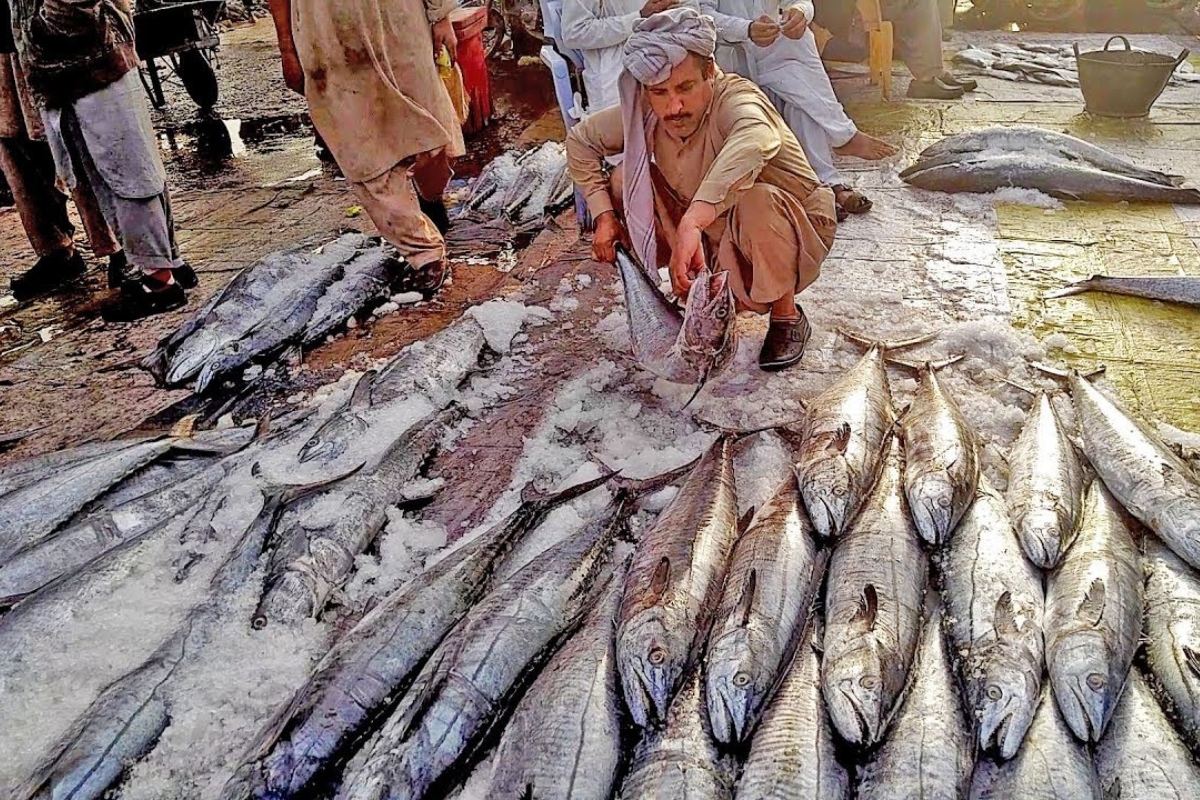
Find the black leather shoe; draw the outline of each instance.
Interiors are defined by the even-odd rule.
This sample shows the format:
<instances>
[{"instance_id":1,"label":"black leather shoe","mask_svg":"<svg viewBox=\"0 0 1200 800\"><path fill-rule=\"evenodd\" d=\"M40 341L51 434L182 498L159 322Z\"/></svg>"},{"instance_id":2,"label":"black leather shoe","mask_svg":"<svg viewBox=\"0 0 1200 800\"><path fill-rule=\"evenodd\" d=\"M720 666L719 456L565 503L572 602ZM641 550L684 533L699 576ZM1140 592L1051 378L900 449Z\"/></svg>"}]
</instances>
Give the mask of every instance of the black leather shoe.
<instances>
[{"instance_id":1,"label":"black leather shoe","mask_svg":"<svg viewBox=\"0 0 1200 800\"><path fill-rule=\"evenodd\" d=\"M397 282L397 289L402 292L419 292L428 299L438 292L451 271L444 261L437 261L420 267L413 267L407 263L403 265L405 270Z\"/></svg>"},{"instance_id":2,"label":"black leather shoe","mask_svg":"<svg viewBox=\"0 0 1200 800\"><path fill-rule=\"evenodd\" d=\"M123 250L119 250L108 257L107 276L107 284L109 289L116 289L128 280L137 279L137 271L131 269L128 263L127 257Z\"/></svg>"},{"instance_id":3,"label":"black leather shoe","mask_svg":"<svg viewBox=\"0 0 1200 800\"><path fill-rule=\"evenodd\" d=\"M958 87L952 87L942 83L936 78L925 80L914 80L910 82L906 94L908 98L913 99L956 100L963 96L965 89Z\"/></svg>"},{"instance_id":4,"label":"black leather shoe","mask_svg":"<svg viewBox=\"0 0 1200 800\"><path fill-rule=\"evenodd\" d=\"M951 88L961 88L965 92L973 92L977 90L978 86L977 82L972 79L957 76L949 72L942 72L935 80Z\"/></svg>"},{"instance_id":5,"label":"black leather shoe","mask_svg":"<svg viewBox=\"0 0 1200 800\"><path fill-rule=\"evenodd\" d=\"M196 287L198 283L198 278L196 273L192 267L185 262L178 267L171 269L175 280L184 290L189 290Z\"/></svg>"},{"instance_id":6,"label":"black leather shoe","mask_svg":"<svg viewBox=\"0 0 1200 800\"><path fill-rule=\"evenodd\" d=\"M802 309L797 306L800 315L798 319L772 319L759 356L759 367L765 371L778 371L794 365L802 359L807 342L811 335L811 327Z\"/></svg>"},{"instance_id":7,"label":"black leather shoe","mask_svg":"<svg viewBox=\"0 0 1200 800\"><path fill-rule=\"evenodd\" d=\"M73 250L59 252L39 258L32 268L11 280L10 286L14 298L19 301L24 301L59 288L66 284L83 276L86 271L86 263L79 253Z\"/></svg>"},{"instance_id":8,"label":"black leather shoe","mask_svg":"<svg viewBox=\"0 0 1200 800\"><path fill-rule=\"evenodd\" d=\"M150 277L144 277L140 279L128 280L122 284L119 299L102 310L102 315L105 320L111 322L130 322L149 316L174 310L186 304L187 298L183 288L177 281L165 284Z\"/></svg>"}]
</instances>

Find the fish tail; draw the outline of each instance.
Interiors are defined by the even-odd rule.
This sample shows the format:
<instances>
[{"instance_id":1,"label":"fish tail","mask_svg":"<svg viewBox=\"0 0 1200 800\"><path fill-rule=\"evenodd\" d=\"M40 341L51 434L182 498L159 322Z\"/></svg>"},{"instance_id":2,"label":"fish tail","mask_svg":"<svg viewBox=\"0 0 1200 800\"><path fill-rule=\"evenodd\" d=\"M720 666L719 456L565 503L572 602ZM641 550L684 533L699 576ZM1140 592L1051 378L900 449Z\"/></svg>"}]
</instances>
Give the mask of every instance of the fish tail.
<instances>
[{"instance_id":1,"label":"fish tail","mask_svg":"<svg viewBox=\"0 0 1200 800\"><path fill-rule=\"evenodd\" d=\"M849 341L864 347L877 347L884 351L890 351L903 349L927 343L940 336L940 331L933 332L908 339L895 341L875 340L839 327L838 332Z\"/></svg>"},{"instance_id":2,"label":"fish tail","mask_svg":"<svg viewBox=\"0 0 1200 800\"><path fill-rule=\"evenodd\" d=\"M521 502L533 504L544 504L550 507L555 507L575 499L612 480L618 474L605 466L603 474L599 477L579 483L558 492L543 492L535 488L532 482L525 485L521 491Z\"/></svg>"}]
</instances>

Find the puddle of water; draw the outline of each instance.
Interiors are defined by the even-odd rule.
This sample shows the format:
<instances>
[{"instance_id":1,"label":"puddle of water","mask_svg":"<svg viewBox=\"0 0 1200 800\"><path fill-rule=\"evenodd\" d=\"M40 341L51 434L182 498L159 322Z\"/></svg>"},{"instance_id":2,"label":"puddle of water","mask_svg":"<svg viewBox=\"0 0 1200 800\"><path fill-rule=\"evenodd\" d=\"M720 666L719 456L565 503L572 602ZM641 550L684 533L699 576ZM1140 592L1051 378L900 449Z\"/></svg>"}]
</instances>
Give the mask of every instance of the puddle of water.
<instances>
[{"instance_id":1,"label":"puddle of water","mask_svg":"<svg viewBox=\"0 0 1200 800\"><path fill-rule=\"evenodd\" d=\"M259 185L273 185L301 176L308 178L321 174L324 167L316 154L315 133L306 115L298 114L250 120L211 117L197 119L183 126L158 130L158 142L173 182L188 188L204 188L233 181Z\"/></svg>"}]
</instances>

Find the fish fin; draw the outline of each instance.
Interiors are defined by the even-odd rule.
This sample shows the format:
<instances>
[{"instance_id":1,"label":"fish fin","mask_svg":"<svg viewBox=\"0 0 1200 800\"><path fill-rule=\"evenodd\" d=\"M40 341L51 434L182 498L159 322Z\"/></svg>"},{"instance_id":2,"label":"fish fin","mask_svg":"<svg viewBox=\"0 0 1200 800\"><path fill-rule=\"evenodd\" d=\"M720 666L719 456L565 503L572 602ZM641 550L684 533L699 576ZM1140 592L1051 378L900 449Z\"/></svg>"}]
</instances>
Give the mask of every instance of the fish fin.
<instances>
[{"instance_id":1,"label":"fish fin","mask_svg":"<svg viewBox=\"0 0 1200 800\"><path fill-rule=\"evenodd\" d=\"M267 484L262 487L262 492L267 505L276 502L280 505L288 505L355 475L363 469L365 465L361 463L351 469L331 478L326 478L306 484ZM256 461L251 469L251 473L258 481L263 481L263 473L261 467L261 462Z\"/></svg>"},{"instance_id":2,"label":"fish fin","mask_svg":"<svg viewBox=\"0 0 1200 800\"><path fill-rule=\"evenodd\" d=\"M998 599L996 605L993 626L997 634L1016 635L1020 629L1016 619L1016 612L1010 591L1005 591Z\"/></svg>"},{"instance_id":3,"label":"fish fin","mask_svg":"<svg viewBox=\"0 0 1200 800\"><path fill-rule=\"evenodd\" d=\"M1018 382L1012 380L1006 377L1001 377L1002 382L1011 386L1035 398L1037 397L1041 390L1032 388Z\"/></svg>"},{"instance_id":4,"label":"fish fin","mask_svg":"<svg viewBox=\"0 0 1200 800\"><path fill-rule=\"evenodd\" d=\"M903 359L888 355L885 357L885 361L890 364L906 368L919 373L923 371L937 372L962 360L965 358L965 354L960 354L940 361L929 361L917 362Z\"/></svg>"},{"instance_id":5,"label":"fish fin","mask_svg":"<svg viewBox=\"0 0 1200 800\"><path fill-rule=\"evenodd\" d=\"M663 556L656 567L651 578L650 591L654 598L655 603L662 597L666 590L669 583L670 575L670 560L668 556Z\"/></svg>"},{"instance_id":6,"label":"fish fin","mask_svg":"<svg viewBox=\"0 0 1200 800\"><path fill-rule=\"evenodd\" d=\"M1097 365L1092 371L1084 373L1077 370L1069 370L1052 366L1039 361L1034 361L1030 365L1036 370L1052 377L1060 379L1068 379L1074 374L1078 374L1085 380L1090 380L1106 372L1106 365L1102 364Z\"/></svg>"},{"instance_id":7,"label":"fish fin","mask_svg":"<svg viewBox=\"0 0 1200 800\"><path fill-rule=\"evenodd\" d=\"M750 618L754 605L757 593L757 569L751 569L749 576L743 588L739 602L737 616L740 620L740 624L743 628L749 624Z\"/></svg>"},{"instance_id":8,"label":"fish fin","mask_svg":"<svg viewBox=\"0 0 1200 800\"><path fill-rule=\"evenodd\" d=\"M677 468L646 479L636 480L618 476L613 483L616 490L626 492L634 496L640 496L660 490L676 483L687 476L699 462L702 456L700 456Z\"/></svg>"},{"instance_id":9,"label":"fish fin","mask_svg":"<svg viewBox=\"0 0 1200 800\"><path fill-rule=\"evenodd\" d=\"M754 517L756 509L752 506L739 519L737 528L739 535L743 534L749 529Z\"/></svg>"},{"instance_id":10,"label":"fish fin","mask_svg":"<svg viewBox=\"0 0 1200 800\"><path fill-rule=\"evenodd\" d=\"M170 429L169 434L172 437L184 439L188 439L192 438L196 430L196 426L200 418L201 414L190 414L177 421Z\"/></svg>"},{"instance_id":11,"label":"fish fin","mask_svg":"<svg viewBox=\"0 0 1200 800\"><path fill-rule=\"evenodd\" d=\"M374 381L378 374L378 370L368 370L358 380L353 391L348 404L349 408L356 410L364 409L370 406L370 396Z\"/></svg>"},{"instance_id":12,"label":"fish fin","mask_svg":"<svg viewBox=\"0 0 1200 800\"><path fill-rule=\"evenodd\" d=\"M520 497L522 503L536 504L541 503L554 507L577 498L613 479L618 474L605 468L603 474L597 478L579 483L558 492L543 492L535 488L532 482L528 483L522 488Z\"/></svg>"},{"instance_id":13,"label":"fish fin","mask_svg":"<svg viewBox=\"0 0 1200 800\"><path fill-rule=\"evenodd\" d=\"M878 597L876 587L872 584L866 584L860 597L857 610L850 620L851 624L859 625L868 631L873 630L877 621L878 607Z\"/></svg>"},{"instance_id":14,"label":"fish fin","mask_svg":"<svg viewBox=\"0 0 1200 800\"><path fill-rule=\"evenodd\" d=\"M1076 295L1090 291L1094 286L1095 282L1105 279L1107 276L1095 274L1086 279L1070 283L1059 289L1051 291L1043 295L1043 299L1053 299Z\"/></svg>"},{"instance_id":15,"label":"fish fin","mask_svg":"<svg viewBox=\"0 0 1200 800\"><path fill-rule=\"evenodd\" d=\"M932 341L941 333L935 332L904 340L890 341L876 340L839 328L838 332L846 339L861 346L870 348L877 347L886 352L889 351L903 349Z\"/></svg>"},{"instance_id":16,"label":"fish fin","mask_svg":"<svg viewBox=\"0 0 1200 800\"><path fill-rule=\"evenodd\" d=\"M1186 646L1182 648L1186 663L1189 669L1198 676L1200 676L1200 650Z\"/></svg>"},{"instance_id":17,"label":"fish fin","mask_svg":"<svg viewBox=\"0 0 1200 800\"><path fill-rule=\"evenodd\" d=\"M842 423L834 433L833 437L830 442L833 449L842 454L846 452L851 436L851 426L847 423Z\"/></svg>"},{"instance_id":18,"label":"fish fin","mask_svg":"<svg viewBox=\"0 0 1200 800\"><path fill-rule=\"evenodd\" d=\"M1076 613L1078 617L1093 627L1097 627L1102 620L1106 602L1106 587L1102 578L1095 578L1090 586L1079 606Z\"/></svg>"}]
</instances>

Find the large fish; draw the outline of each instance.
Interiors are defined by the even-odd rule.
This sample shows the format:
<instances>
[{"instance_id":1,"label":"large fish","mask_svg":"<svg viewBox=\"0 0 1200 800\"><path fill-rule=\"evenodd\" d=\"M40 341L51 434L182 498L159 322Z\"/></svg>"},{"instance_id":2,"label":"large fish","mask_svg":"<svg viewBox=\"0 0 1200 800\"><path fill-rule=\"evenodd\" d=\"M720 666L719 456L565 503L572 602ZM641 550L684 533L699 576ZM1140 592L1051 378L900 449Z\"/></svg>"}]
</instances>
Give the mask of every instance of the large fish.
<instances>
[{"instance_id":1,"label":"large fish","mask_svg":"<svg viewBox=\"0 0 1200 800\"><path fill-rule=\"evenodd\" d=\"M1157 540L1147 536L1144 567L1146 576L1144 625L1145 629L1146 657L1154 687L1181 734L1196 755L1200 756L1200 576Z\"/></svg>"},{"instance_id":2,"label":"large fish","mask_svg":"<svg viewBox=\"0 0 1200 800\"><path fill-rule=\"evenodd\" d=\"M1088 491L1079 538L1051 576L1047 590L1044 634L1051 687L1066 724L1081 741L1097 743L1102 737L1123 690L1141 634L1143 610L1143 583L1140 556L1127 518L1100 481L1093 481Z\"/></svg>"},{"instance_id":3,"label":"large fish","mask_svg":"<svg viewBox=\"0 0 1200 800\"><path fill-rule=\"evenodd\" d=\"M328 286L318 300L310 317L304 325L300 342L307 347L321 342L325 337L345 324L350 317L375 302L389 297L391 276L400 270L397 253L388 246L380 245L368 240L362 249L345 265L342 277Z\"/></svg>"},{"instance_id":4,"label":"large fish","mask_svg":"<svg viewBox=\"0 0 1200 800\"><path fill-rule=\"evenodd\" d=\"M890 393L884 357L887 350L925 341L927 338L894 344L874 343L858 364L807 404L807 413L800 429L800 444L795 466L802 498L816 531L824 538L839 535L849 528L875 482L883 462L883 450L896 419Z\"/></svg>"},{"instance_id":5,"label":"large fish","mask_svg":"<svg viewBox=\"0 0 1200 800\"><path fill-rule=\"evenodd\" d=\"M1082 514L1084 479L1084 468L1047 392L1039 392L1009 455L1010 474L1006 496L1013 524L1022 547L1029 560L1042 569L1054 568L1075 539Z\"/></svg>"},{"instance_id":6,"label":"large fish","mask_svg":"<svg viewBox=\"0 0 1200 800\"><path fill-rule=\"evenodd\" d=\"M663 728L648 732L636 749L629 771L618 796L622 800L664 800L669 797L684 800L730 800L732 793L736 766L732 758L718 750L706 725L700 673L697 669L686 680L672 703Z\"/></svg>"},{"instance_id":7,"label":"large fish","mask_svg":"<svg viewBox=\"0 0 1200 800\"><path fill-rule=\"evenodd\" d=\"M979 461L977 443L956 402L944 391L936 374L937 365L927 363L919 369L919 384L915 397L901 421L905 458L904 487L917 528L923 538L932 545L944 544L974 499L979 477Z\"/></svg>"},{"instance_id":8,"label":"large fish","mask_svg":"<svg viewBox=\"0 0 1200 800\"><path fill-rule=\"evenodd\" d=\"M1000 763L986 758L977 764L969 794L970 800L1094 800L1112 800L1103 796L1096 770L1088 750L1073 737L1063 722L1047 687L1043 694L1026 740L1012 760Z\"/></svg>"},{"instance_id":9,"label":"large fish","mask_svg":"<svg viewBox=\"0 0 1200 800\"><path fill-rule=\"evenodd\" d=\"M1117 402L1106 396L1077 374L1072 374L1071 385L1076 415L1085 453L1109 490L1133 516L1145 525L1193 567L1200 568L1200 482L1191 468L1163 444L1147 425L1135 419Z\"/></svg>"},{"instance_id":10,"label":"large fish","mask_svg":"<svg viewBox=\"0 0 1200 800\"><path fill-rule=\"evenodd\" d=\"M816 622L808 626L803 640L765 712L761 723L753 736L750 752L737 787L736 800L790 800L795 797L816 800L849 800L851 793L850 775L837 758L832 726L820 689L820 665L815 648L822 639Z\"/></svg>"},{"instance_id":11,"label":"large fish","mask_svg":"<svg viewBox=\"0 0 1200 800\"><path fill-rule=\"evenodd\" d=\"M902 180L914 186L931 191L988 193L1005 188L1023 188L1037 190L1061 200L1108 202L1153 202L1177 204L1200 204L1200 190L1162 185L1100 170L1092 166L1038 153L1032 155L1018 152L993 154L985 152L929 165L919 162L901 174Z\"/></svg>"},{"instance_id":12,"label":"large fish","mask_svg":"<svg viewBox=\"0 0 1200 800\"><path fill-rule=\"evenodd\" d=\"M783 667L787 664L796 638L809 613L825 567L825 555L820 554L800 499L794 475L790 473L767 504L760 509L745 534L735 543L718 611L708 643L705 670L705 697L710 724L719 742L733 745L748 740Z\"/></svg>"},{"instance_id":13,"label":"large fish","mask_svg":"<svg viewBox=\"0 0 1200 800\"><path fill-rule=\"evenodd\" d=\"M714 443L682 485L679 493L639 542L627 578L616 634L617 663L625 699L635 723L642 727L663 719L683 678L697 660L719 600L729 554L737 535L737 505L732 453L734 444L730 437L721 437Z\"/></svg>"},{"instance_id":14,"label":"large fish","mask_svg":"<svg viewBox=\"0 0 1200 800\"><path fill-rule=\"evenodd\" d=\"M946 645L940 606L927 621L917 661L914 680L888 736L859 774L858 800L958 800L965 795L971 781L975 748L969 725L962 708Z\"/></svg>"},{"instance_id":15,"label":"large fish","mask_svg":"<svg viewBox=\"0 0 1200 800\"><path fill-rule=\"evenodd\" d=\"M493 586L501 562L553 509L597 487L608 477L586 482L549 496L527 488L517 509L472 542L461 547L388 596L333 647L306 681L257 736L222 793L221 800L288 798L300 793L316 776L339 766L349 745L364 736L373 720L388 709L388 699L405 692L419 665L451 629Z\"/></svg>"},{"instance_id":16,"label":"large fish","mask_svg":"<svg viewBox=\"0 0 1200 800\"><path fill-rule=\"evenodd\" d=\"M825 604L825 630L822 684L831 719L841 738L852 744L869 747L881 741L909 678L918 644L928 575L928 561L910 515L901 480L902 458L899 442L892 436L881 475L858 519L836 546L830 562Z\"/></svg>"},{"instance_id":17,"label":"large fish","mask_svg":"<svg viewBox=\"0 0 1200 800\"><path fill-rule=\"evenodd\" d=\"M530 800L608 800L613 796L623 751L621 737L622 705L615 666L614 621L623 589L624 569L616 569L602 600L598 603L581 629L554 656L521 701L506 728L494 759L489 796Z\"/></svg>"},{"instance_id":18,"label":"large fish","mask_svg":"<svg viewBox=\"0 0 1200 800\"><path fill-rule=\"evenodd\" d=\"M1137 297L1200 308L1200 276L1133 276L1113 277L1101 275L1093 275L1087 279L1070 284L1062 289L1048 293L1044 297L1051 298L1064 297L1089 292L1098 292Z\"/></svg>"},{"instance_id":19,"label":"large fish","mask_svg":"<svg viewBox=\"0 0 1200 800\"><path fill-rule=\"evenodd\" d=\"M20 460L0 467L0 499L11 492L41 480L65 468L143 443L155 437L130 438L88 443L67 449L54 451Z\"/></svg>"},{"instance_id":20,"label":"large fish","mask_svg":"<svg viewBox=\"0 0 1200 800\"><path fill-rule=\"evenodd\" d=\"M1135 668L1131 673L1108 731L1096 750L1095 761L1106 800L1195 800L1200 782L1200 768L1155 700L1144 678Z\"/></svg>"},{"instance_id":21,"label":"large fish","mask_svg":"<svg viewBox=\"0 0 1200 800\"><path fill-rule=\"evenodd\" d=\"M461 620L433 653L388 721L350 766L337 800L420 800L445 783L466 777L455 765L472 758L481 741L497 726L530 679L565 639L577 629L586 611L593 607L612 571L612 553L617 533L625 527L632 505L628 496L621 493L581 531L543 553L497 587Z\"/></svg>"},{"instance_id":22,"label":"large fish","mask_svg":"<svg viewBox=\"0 0 1200 800\"><path fill-rule=\"evenodd\" d=\"M622 247L617 250L617 263L624 287L630 334L635 358L648 371L671 382L701 386L729 362L736 351L736 316L732 291L726 273L702 271L690 288L683 316L659 291L655 283Z\"/></svg>"},{"instance_id":23,"label":"large fish","mask_svg":"<svg viewBox=\"0 0 1200 800\"><path fill-rule=\"evenodd\" d=\"M1016 127L994 127L947 137L922 151L917 164L945 157L957 157L984 152L1058 155L1065 160L1084 163L1103 171L1169 187L1180 185L1181 177L1145 169L1104 149L1078 138L1044 129L1020 126Z\"/></svg>"},{"instance_id":24,"label":"large fish","mask_svg":"<svg viewBox=\"0 0 1200 800\"><path fill-rule=\"evenodd\" d=\"M1018 751L1034 718L1040 696L1044 664L1043 617L1045 604L1041 573L1024 557L1001 497L983 476L976 498L952 540L940 570L947 626L956 656L960 679L966 691L965 704L974 723L980 748L997 752L1002 759L1011 759Z\"/></svg>"}]
</instances>

